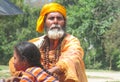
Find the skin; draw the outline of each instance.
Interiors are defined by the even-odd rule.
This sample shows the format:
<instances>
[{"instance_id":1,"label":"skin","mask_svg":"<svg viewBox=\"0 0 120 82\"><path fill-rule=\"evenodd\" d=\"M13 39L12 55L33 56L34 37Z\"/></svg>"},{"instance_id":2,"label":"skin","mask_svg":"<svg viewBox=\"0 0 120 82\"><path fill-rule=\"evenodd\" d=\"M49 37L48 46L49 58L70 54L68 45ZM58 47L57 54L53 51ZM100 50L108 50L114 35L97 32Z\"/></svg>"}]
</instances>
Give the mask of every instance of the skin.
<instances>
[{"instance_id":1,"label":"skin","mask_svg":"<svg viewBox=\"0 0 120 82\"><path fill-rule=\"evenodd\" d=\"M28 67L29 66L26 61L21 60L17 54L15 50L14 51L13 55L14 59L14 65L16 70L18 71L22 70L25 71Z\"/></svg>"},{"instance_id":2,"label":"skin","mask_svg":"<svg viewBox=\"0 0 120 82\"><path fill-rule=\"evenodd\" d=\"M47 15L45 20L45 24L48 30L52 24L58 24L62 27L66 26L65 25L65 20L62 14L58 12L52 12L48 14ZM58 43L58 39L54 40L51 39L50 42L50 49L52 50L56 48ZM53 47L53 45L54 45L54 46Z\"/></svg>"},{"instance_id":3,"label":"skin","mask_svg":"<svg viewBox=\"0 0 120 82\"><path fill-rule=\"evenodd\" d=\"M52 12L48 14L45 21L47 27L49 27L53 24L58 24L62 26L62 28L65 24L65 21L63 15L58 12Z\"/></svg>"}]
</instances>

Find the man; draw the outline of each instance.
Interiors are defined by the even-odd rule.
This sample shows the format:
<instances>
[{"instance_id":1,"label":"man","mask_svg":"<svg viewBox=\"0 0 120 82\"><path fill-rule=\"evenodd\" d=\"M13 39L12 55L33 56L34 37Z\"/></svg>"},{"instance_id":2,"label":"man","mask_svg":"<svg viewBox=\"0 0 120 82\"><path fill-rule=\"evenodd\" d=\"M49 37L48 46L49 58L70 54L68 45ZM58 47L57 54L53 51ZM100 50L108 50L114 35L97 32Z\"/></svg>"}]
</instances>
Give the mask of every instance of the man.
<instances>
[{"instance_id":1,"label":"man","mask_svg":"<svg viewBox=\"0 0 120 82\"><path fill-rule=\"evenodd\" d=\"M41 32L44 30L46 35L44 35L40 37L30 40L30 42L32 42L39 48L41 55L42 58L40 62L43 64L44 68L45 68L60 80L60 82L87 82L87 78L85 73L85 69L83 59L84 53L79 41L77 38L67 33L66 32L66 9L61 5L57 3L50 3L43 6L43 7L41 11L40 16L38 19L37 24L36 31ZM22 75L22 72L20 71L16 71L14 68L13 62L14 60L12 57L11 60L9 62L9 66L12 74L15 75Z\"/></svg>"}]
</instances>

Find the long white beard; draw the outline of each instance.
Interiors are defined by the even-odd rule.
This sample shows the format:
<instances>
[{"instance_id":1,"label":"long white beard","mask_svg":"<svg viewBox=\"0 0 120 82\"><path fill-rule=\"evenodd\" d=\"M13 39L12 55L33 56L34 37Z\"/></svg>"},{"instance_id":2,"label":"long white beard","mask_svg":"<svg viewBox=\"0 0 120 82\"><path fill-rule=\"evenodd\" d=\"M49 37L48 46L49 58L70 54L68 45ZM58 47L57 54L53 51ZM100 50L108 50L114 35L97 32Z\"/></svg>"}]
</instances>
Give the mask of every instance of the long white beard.
<instances>
[{"instance_id":1,"label":"long white beard","mask_svg":"<svg viewBox=\"0 0 120 82\"><path fill-rule=\"evenodd\" d=\"M56 25L54 24L52 25L51 25L50 29L48 31L48 37L51 39L58 39L62 38L63 34L64 36L64 31L60 25Z\"/></svg>"}]
</instances>

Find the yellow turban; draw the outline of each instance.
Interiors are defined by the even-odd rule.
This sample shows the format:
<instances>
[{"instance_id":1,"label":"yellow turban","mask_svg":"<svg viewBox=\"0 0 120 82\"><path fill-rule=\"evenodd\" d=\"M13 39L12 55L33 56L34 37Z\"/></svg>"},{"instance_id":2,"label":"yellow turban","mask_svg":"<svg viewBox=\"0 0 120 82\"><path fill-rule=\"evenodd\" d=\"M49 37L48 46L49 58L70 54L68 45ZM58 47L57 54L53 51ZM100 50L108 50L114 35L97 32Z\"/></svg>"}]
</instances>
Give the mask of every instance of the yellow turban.
<instances>
[{"instance_id":1,"label":"yellow turban","mask_svg":"<svg viewBox=\"0 0 120 82\"><path fill-rule=\"evenodd\" d=\"M65 19L66 17L66 9L64 8L65 7L57 3L50 3L45 5L44 5L42 9L39 17L37 21L36 31L41 32L43 32L44 26L44 21L45 15L51 12L60 12L64 17Z\"/></svg>"}]
</instances>

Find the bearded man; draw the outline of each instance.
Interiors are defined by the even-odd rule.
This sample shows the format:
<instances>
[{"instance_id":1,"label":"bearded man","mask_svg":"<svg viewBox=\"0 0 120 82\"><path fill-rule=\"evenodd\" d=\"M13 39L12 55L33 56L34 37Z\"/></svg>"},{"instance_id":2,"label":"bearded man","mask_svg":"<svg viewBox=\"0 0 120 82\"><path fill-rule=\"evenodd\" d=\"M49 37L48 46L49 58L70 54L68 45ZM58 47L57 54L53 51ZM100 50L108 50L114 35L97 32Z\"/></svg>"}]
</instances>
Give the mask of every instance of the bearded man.
<instances>
[{"instance_id":1,"label":"bearded man","mask_svg":"<svg viewBox=\"0 0 120 82\"><path fill-rule=\"evenodd\" d=\"M59 79L60 82L87 82L87 78L85 72L85 68L83 60L84 52L82 48L78 39L72 35L68 34L66 31L66 11L65 7L57 3L51 3L44 5L41 11L40 16L37 21L37 24L36 31L40 32L40 33L44 31L45 33L46 34L40 37L36 38L35 38L29 41L35 44L39 49L41 54L41 58L42 58L40 62L41 62L45 69L46 69ZM20 71L16 71L13 64L14 59L12 57L10 61L9 60L9 64L10 70L12 75L18 76L22 75L23 72Z\"/></svg>"}]
</instances>

